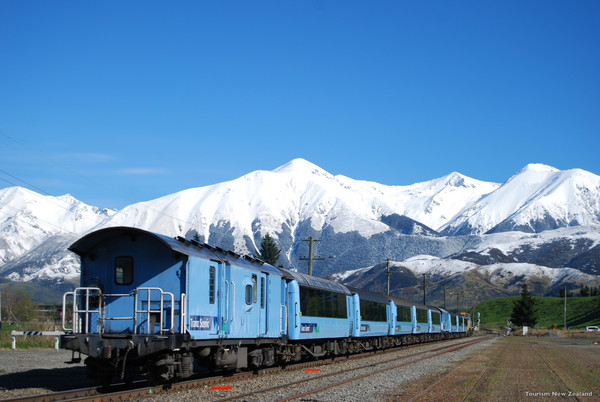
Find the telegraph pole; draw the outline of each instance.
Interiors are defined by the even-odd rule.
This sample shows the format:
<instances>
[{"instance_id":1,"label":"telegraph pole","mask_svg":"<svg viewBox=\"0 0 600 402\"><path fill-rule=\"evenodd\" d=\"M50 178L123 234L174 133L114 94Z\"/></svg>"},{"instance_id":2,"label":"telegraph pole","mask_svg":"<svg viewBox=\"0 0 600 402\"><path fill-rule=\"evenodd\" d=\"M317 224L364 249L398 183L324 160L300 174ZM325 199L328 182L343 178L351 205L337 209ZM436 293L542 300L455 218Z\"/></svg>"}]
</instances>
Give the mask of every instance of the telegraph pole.
<instances>
[{"instance_id":1,"label":"telegraph pole","mask_svg":"<svg viewBox=\"0 0 600 402\"><path fill-rule=\"evenodd\" d=\"M564 307L564 328L566 331L567 327L567 323L566 319L567 311L567 288L565 284L565 290Z\"/></svg>"},{"instance_id":2,"label":"telegraph pole","mask_svg":"<svg viewBox=\"0 0 600 402\"><path fill-rule=\"evenodd\" d=\"M423 276L423 304L426 305L426 273L424 273Z\"/></svg>"},{"instance_id":3,"label":"telegraph pole","mask_svg":"<svg viewBox=\"0 0 600 402\"><path fill-rule=\"evenodd\" d=\"M390 275L389 258L386 259L387 273L387 294L389 297L390 291Z\"/></svg>"},{"instance_id":4,"label":"telegraph pole","mask_svg":"<svg viewBox=\"0 0 600 402\"><path fill-rule=\"evenodd\" d=\"M446 285L443 285L443 289L444 305L444 310L446 310Z\"/></svg>"},{"instance_id":5,"label":"telegraph pole","mask_svg":"<svg viewBox=\"0 0 600 402\"><path fill-rule=\"evenodd\" d=\"M309 244L309 257L300 257L299 260L308 260L308 275L312 276L313 266L313 260L325 260L325 258L315 257L313 257L313 243L317 241L322 241L320 240L315 239L311 236L310 235L309 239L305 239L302 241L307 241Z\"/></svg>"}]
</instances>

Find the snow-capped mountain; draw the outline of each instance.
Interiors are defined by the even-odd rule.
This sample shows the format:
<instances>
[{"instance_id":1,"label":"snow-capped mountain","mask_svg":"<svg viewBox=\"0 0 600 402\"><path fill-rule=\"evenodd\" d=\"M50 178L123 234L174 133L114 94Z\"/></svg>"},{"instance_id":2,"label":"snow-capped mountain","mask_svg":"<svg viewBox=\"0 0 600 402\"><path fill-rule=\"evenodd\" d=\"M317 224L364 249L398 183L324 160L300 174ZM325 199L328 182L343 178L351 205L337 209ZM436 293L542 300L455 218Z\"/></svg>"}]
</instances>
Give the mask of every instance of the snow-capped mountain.
<instances>
[{"instance_id":1,"label":"snow-capped mountain","mask_svg":"<svg viewBox=\"0 0 600 402\"><path fill-rule=\"evenodd\" d=\"M455 218L448 222L439 229L447 235L468 234L476 234L511 231L536 232L568 226L588 226L600 224L600 176L578 169L563 171L541 164L530 164L513 176L501 186L472 205L468 206Z\"/></svg>"},{"instance_id":2,"label":"snow-capped mountain","mask_svg":"<svg viewBox=\"0 0 600 402\"><path fill-rule=\"evenodd\" d=\"M387 258L400 261L424 254L482 265L505 263L527 263L556 268L571 267L592 274L600 273L600 250L597 233L600 226L600 177L578 169L562 171L540 164L528 165L502 185L475 180L455 172L438 179L406 186L391 186L334 175L303 159L296 159L272 171L255 171L234 180L203 187L189 189L153 200L133 204L119 211L107 211L81 203L70 196L48 197L17 187L0 189L0 276L18 280L59 281L55 275L64 276L63 284L74 278L75 261L66 257L68 242L91 230L111 226L134 226L170 236L197 237L202 241L243 254L256 254L266 233L275 238L282 251L279 262L288 268L306 271L307 244L304 240L311 236L319 240L314 256L327 258L315 264L315 275L323 275L376 264ZM561 253L548 252L549 247ZM59 252L64 243L64 256Z\"/></svg>"},{"instance_id":3,"label":"snow-capped mountain","mask_svg":"<svg viewBox=\"0 0 600 402\"><path fill-rule=\"evenodd\" d=\"M30 251L54 235L65 235L72 234L77 237L83 233L105 221L114 211L100 209L83 203L68 194L59 197L47 196L19 187L0 188L0 273L2 269L2 265Z\"/></svg>"},{"instance_id":4,"label":"snow-capped mountain","mask_svg":"<svg viewBox=\"0 0 600 402\"><path fill-rule=\"evenodd\" d=\"M443 259L427 255L414 256L402 262L390 261L389 265L390 277L390 293L417 301L423 301L423 275L426 275L426 296L429 303L441 306L445 299L454 307L455 301L463 307L473 306L490 298L519 294L521 286L524 282L528 283L530 291L536 295L557 296L561 288L566 286L571 290L577 290L581 285L598 286L598 276L586 274L576 269L568 268L556 269L528 263L501 263L486 265L479 265L475 263L447 258ZM387 263L382 263L377 265L331 274L329 278L349 286L363 288L369 290L383 292L387 292Z\"/></svg>"},{"instance_id":5,"label":"snow-capped mountain","mask_svg":"<svg viewBox=\"0 0 600 402\"><path fill-rule=\"evenodd\" d=\"M319 232L328 229L337 234L356 233L366 239L389 231L399 224L412 226L407 234L435 234L431 228L437 229L464 208L469 206L500 185L478 181L456 173L434 180L407 186L388 186L373 182L354 180L341 175L334 176L306 160L296 159L272 171L256 171L235 180L210 186L186 190L154 200L128 206L111 217L103 226L129 225L175 235L196 234L206 242L229 237L233 248L240 252L255 252L262 237L268 233L291 241L302 228ZM401 221L396 217L410 217Z\"/></svg>"},{"instance_id":6,"label":"snow-capped mountain","mask_svg":"<svg viewBox=\"0 0 600 402\"><path fill-rule=\"evenodd\" d=\"M0 267L0 276L12 281L23 282L34 282L39 285L62 291L66 291L70 290L79 283L80 269L80 264L79 257L73 253L66 251L70 245L78 239L80 235L70 234L64 234L51 236L42 243L23 255Z\"/></svg>"}]
</instances>

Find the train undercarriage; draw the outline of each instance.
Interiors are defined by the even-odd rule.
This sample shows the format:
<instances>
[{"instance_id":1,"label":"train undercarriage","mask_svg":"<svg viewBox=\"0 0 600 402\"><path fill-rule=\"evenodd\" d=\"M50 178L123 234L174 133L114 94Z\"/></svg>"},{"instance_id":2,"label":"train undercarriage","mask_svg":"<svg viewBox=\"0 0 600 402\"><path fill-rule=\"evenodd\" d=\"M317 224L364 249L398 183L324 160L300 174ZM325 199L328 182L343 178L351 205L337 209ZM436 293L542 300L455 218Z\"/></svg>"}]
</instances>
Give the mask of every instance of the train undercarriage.
<instances>
[{"instance_id":1,"label":"train undercarriage","mask_svg":"<svg viewBox=\"0 0 600 402\"><path fill-rule=\"evenodd\" d=\"M89 377L98 379L104 387L116 381L130 382L137 378L144 377L155 384L184 379L196 374L209 373L218 370L232 370L255 369L304 361L323 359L385 349L467 336L467 333L443 333L409 334L392 336L287 342L283 339L197 341L186 339L184 335L166 335L102 336L95 334L63 335L62 347L73 351L74 361L76 353L88 355L85 361Z\"/></svg>"}]
</instances>

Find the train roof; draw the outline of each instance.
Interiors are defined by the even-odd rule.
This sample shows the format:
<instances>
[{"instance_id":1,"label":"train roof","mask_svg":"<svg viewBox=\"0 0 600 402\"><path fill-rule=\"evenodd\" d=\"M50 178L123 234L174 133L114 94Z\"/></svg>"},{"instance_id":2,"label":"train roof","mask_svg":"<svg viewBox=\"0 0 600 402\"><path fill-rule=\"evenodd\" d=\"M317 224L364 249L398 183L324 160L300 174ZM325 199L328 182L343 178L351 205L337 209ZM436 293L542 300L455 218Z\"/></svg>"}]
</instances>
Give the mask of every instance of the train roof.
<instances>
[{"instance_id":1,"label":"train roof","mask_svg":"<svg viewBox=\"0 0 600 402\"><path fill-rule=\"evenodd\" d=\"M396 305L407 306L414 306L418 309L422 310L426 310L430 308L424 304L421 303L408 300L395 296L388 296Z\"/></svg>"},{"instance_id":2,"label":"train roof","mask_svg":"<svg viewBox=\"0 0 600 402\"><path fill-rule=\"evenodd\" d=\"M300 286L304 286L313 288L317 289L326 290L347 295L351 295L350 290L345 286L341 284L322 278L287 270L282 268L278 268L284 274L284 278L291 279L295 279Z\"/></svg>"},{"instance_id":3,"label":"train roof","mask_svg":"<svg viewBox=\"0 0 600 402\"><path fill-rule=\"evenodd\" d=\"M192 257L205 258L207 257L229 262L235 260L239 264L259 270L273 275L282 276L282 274L278 269L255 258L238 254L234 252L180 237L173 238L152 232L137 228L129 227L109 227L85 235L70 246L69 250L77 254L82 257L88 254L93 247L102 242L116 236L148 236L156 239L172 250Z\"/></svg>"},{"instance_id":4,"label":"train roof","mask_svg":"<svg viewBox=\"0 0 600 402\"><path fill-rule=\"evenodd\" d=\"M361 299L370 300L368 301L378 302L387 304L392 298L384 294L366 290L350 287L348 287L352 292L358 294Z\"/></svg>"}]
</instances>

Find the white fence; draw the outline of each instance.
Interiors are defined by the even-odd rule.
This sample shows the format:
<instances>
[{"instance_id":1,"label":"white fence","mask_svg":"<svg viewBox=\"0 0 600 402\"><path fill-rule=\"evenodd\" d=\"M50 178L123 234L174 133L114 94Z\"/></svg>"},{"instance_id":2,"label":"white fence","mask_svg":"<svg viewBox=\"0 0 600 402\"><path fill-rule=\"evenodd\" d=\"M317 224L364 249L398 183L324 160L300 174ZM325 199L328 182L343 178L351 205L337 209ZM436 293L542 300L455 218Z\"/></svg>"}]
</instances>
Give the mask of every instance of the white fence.
<instances>
[{"instance_id":1,"label":"white fence","mask_svg":"<svg viewBox=\"0 0 600 402\"><path fill-rule=\"evenodd\" d=\"M11 331L12 339L12 350L16 349L16 336L55 336L55 349L58 350L59 348L59 337L64 334L64 332L58 331Z\"/></svg>"}]
</instances>

